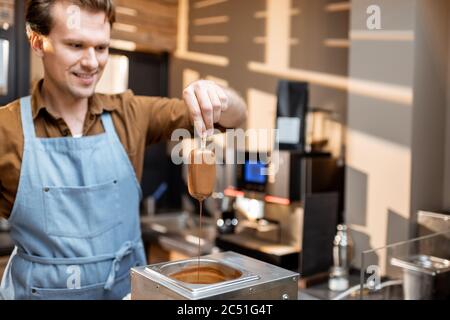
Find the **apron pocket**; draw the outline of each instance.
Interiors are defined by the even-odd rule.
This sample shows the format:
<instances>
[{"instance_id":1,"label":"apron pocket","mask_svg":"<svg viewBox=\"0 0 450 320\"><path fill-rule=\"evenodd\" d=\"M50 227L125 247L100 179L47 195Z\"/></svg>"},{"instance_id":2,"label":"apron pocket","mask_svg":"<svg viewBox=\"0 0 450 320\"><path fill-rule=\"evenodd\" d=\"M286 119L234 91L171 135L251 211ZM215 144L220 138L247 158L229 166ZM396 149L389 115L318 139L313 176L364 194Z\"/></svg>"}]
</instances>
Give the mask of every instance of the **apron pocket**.
<instances>
[{"instance_id":1,"label":"apron pocket","mask_svg":"<svg viewBox=\"0 0 450 320\"><path fill-rule=\"evenodd\" d=\"M112 290L104 290L105 283L99 283L97 284L83 286L79 289L57 288L51 288L31 287L31 299L54 300L94 300L109 299L111 295L114 295L114 290L118 290L117 285L113 286ZM115 282L118 286L124 280L125 280L130 276L128 272L115 279ZM116 299L121 299L122 292L118 292Z\"/></svg>"},{"instance_id":2,"label":"apron pocket","mask_svg":"<svg viewBox=\"0 0 450 320\"><path fill-rule=\"evenodd\" d=\"M81 238L93 238L107 231L121 222L120 218L121 214L119 204L119 197L118 184L117 179L109 182L92 186L78 187L45 187L43 190L47 234L51 236Z\"/></svg>"}]
</instances>

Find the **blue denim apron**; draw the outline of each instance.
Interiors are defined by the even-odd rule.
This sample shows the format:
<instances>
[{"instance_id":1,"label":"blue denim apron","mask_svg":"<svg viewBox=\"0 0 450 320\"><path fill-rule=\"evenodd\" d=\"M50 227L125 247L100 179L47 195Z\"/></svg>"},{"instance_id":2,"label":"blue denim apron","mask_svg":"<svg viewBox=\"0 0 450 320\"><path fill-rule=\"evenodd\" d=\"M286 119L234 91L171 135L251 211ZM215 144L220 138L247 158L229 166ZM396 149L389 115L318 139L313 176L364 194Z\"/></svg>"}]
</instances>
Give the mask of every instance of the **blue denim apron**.
<instances>
[{"instance_id":1,"label":"blue denim apron","mask_svg":"<svg viewBox=\"0 0 450 320\"><path fill-rule=\"evenodd\" d=\"M0 295L7 299L121 299L130 292L130 267L146 264L139 222L139 206L142 195L134 170L115 130L109 113L103 113L101 118L105 133L79 138L37 138L32 117L30 97L21 98L21 114L24 139L24 150L18 191L10 219L11 235L16 247L5 272L0 289Z\"/></svg>"}]
</instances>

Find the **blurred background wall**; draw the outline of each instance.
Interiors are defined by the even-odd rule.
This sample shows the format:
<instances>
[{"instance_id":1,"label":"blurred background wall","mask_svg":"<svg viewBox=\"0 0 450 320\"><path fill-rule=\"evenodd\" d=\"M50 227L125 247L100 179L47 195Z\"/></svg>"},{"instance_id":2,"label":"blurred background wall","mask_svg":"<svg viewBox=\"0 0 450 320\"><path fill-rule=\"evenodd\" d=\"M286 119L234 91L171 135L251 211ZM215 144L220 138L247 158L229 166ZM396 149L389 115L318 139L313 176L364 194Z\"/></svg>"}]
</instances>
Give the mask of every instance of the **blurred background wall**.
<instances>
[{"instance_id":1,"label":"blurred background wall","mask_svg":"<svg viewBox=\"0 0 450 320\"><path fill-rule=\"evenodd\" d=\"M449 35L450 29L449 20L450 0L400 0L355 0L351 1L327 0L180 0L178 19L178 43L170 71L170 95L180 96L183 87L199 78L213 79L237 89L247 100L249 107L248 128L266 127L274 124L276 100L276 87L278 79L306 81L311 84L311 107L319 107L335 111L337 122L346 125L346 133L341 141L346 151L346 220L352 230L356 245L355 267L359 265L359 254L363 251L410 238L415 234L416 210L444 210L450 208L450 160ZM374 4L380 9L381 30L371 30L367 25L373 14L367 9Z\"/></svg>"}]
</instances>

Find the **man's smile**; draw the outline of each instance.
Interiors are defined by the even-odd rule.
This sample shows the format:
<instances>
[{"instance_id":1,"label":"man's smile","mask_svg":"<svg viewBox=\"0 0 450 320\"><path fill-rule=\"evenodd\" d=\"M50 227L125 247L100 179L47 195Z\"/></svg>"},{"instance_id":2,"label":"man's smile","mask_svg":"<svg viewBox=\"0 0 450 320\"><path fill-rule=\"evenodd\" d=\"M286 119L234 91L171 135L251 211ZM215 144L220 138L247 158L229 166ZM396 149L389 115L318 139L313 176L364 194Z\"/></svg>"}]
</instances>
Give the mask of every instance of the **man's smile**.
<instances>
[{"instance_id":1,"label":"man's smile","mask_svg":"<svg viewBox=\"0 0 450 320\"><path fill-rule=\"evenodd\" d=\"M91 84L94 80L95 76L99 73L98 72L90 73L76 72L72 72L70 73L79 79L85 84Z\"/></svg>"}]
</instances>

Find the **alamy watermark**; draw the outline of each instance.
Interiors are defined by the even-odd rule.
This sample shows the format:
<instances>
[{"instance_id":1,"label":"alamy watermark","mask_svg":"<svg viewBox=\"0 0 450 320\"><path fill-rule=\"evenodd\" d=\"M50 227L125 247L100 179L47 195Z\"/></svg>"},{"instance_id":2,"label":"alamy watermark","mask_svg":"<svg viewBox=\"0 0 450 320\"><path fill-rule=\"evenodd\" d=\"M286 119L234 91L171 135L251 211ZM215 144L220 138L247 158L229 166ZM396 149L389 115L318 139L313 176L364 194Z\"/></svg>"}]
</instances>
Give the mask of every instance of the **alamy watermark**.
<instances>
[{"instance_id":1,"label":"alamy watermark","mask_svg":"<svg viewBox=\"0 0 450 320\"><path fill-rule=\"evenodd\" d=\"M69 276L67 279L66 284L68 289L80 289L81 287L81 271L80 266L76 265L71 265L67 267L66 272Z\"/></svg>"},{"instance_id":2,"label":"alamy watermark","mask_svg":"<svg viewBox=\"0 0 450 320\"><path fill-rule=\"evenodd\" d=\"M79 6L75 5L71 5L67 7L66 11L68 16L67 19L66 24L68 29L71 30L80 29L81 27L81 9Z\"/></svg>"},{"instance_id":3,"label":"alamy watermark","mask_svg":"<svg viewBox=\"0 0 450 320\"><path fill-rule=\"evenodd\" d=\"M366 274L370 274L366 281L366 287L370 290L375 291L380 289L381 281L381 271L380 266L376 265L371 265L366 268Z\"/></svg>"},{"instance_id":4,"label":"alamy watermark","mask_svg":"<svg viewBox=\"0 0 450 320\"><path fill-rule=\"evenodd\" d=\"M378 5L371 5L367 8L366 12L369 16L366 21L366 23L367 29L372 30L381 30L382 28L381 15L381 7Z\"/></svg>"},{"instance_id":5,"label":"alamy watermark","mask_svg":"<svg viewBox=\"0 0 450 320\"><path fill-rule=\"evenodd\" d=\"M193 136L189 130L183 129L176 129L171 136L171 141L175 143L171 153L171 159L173 163L177 165L186 164L191 164L192 160L194 164L204 162L210 164L214 162L217 164L234 164L257 163L265 165L259 169L261 175L270 176L275 175L279 169L279 154L278 129L249 129L244 131L243 129L229 129L225 131L224 139L226 147L222 146L210 141L203 147L214 152L214 157L202 157L201 159L195 158L191 160L189 156L191 150L200 147L200 138ZM248 158L243 150L253 150L253 152L248 152ZM221 132L215 129L216 134Z\"/></svg>"}]
</instances>

